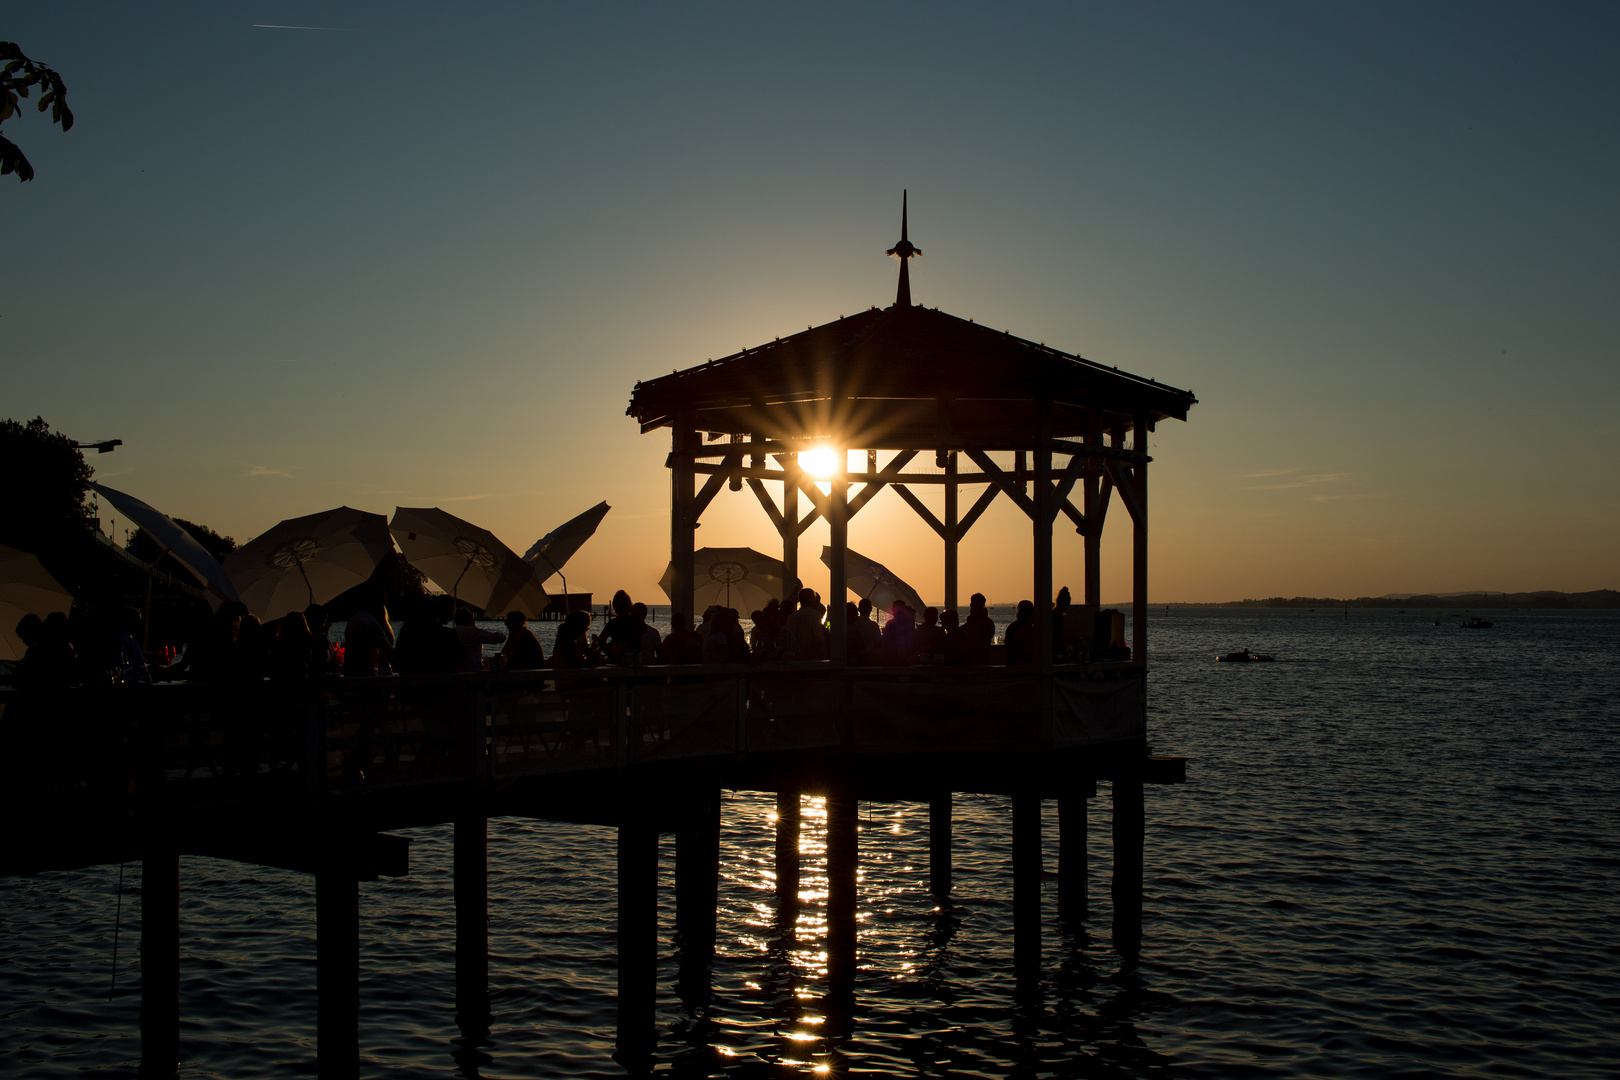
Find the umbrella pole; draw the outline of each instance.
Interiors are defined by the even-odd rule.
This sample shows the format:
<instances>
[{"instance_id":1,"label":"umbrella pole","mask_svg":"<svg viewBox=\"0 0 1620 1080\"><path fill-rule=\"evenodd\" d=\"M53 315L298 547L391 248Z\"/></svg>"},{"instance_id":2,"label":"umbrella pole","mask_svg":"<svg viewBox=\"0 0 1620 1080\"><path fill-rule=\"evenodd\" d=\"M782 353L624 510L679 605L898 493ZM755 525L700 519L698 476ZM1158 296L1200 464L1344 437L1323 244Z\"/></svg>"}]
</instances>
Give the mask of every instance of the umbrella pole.
<instances>
[{"instance_id":1,"label":"umbrella pole","mask_svg":"<svg viewBox=\"0 0 1620 1080\"><path fill-rule=\"evenodd\" d=\"M143 611L142 634L142 641L141 645L143 657L149 647L150 627L150 615L154 570L150 564L147 571L147 578Z\"/></svg>"}]
</instances>

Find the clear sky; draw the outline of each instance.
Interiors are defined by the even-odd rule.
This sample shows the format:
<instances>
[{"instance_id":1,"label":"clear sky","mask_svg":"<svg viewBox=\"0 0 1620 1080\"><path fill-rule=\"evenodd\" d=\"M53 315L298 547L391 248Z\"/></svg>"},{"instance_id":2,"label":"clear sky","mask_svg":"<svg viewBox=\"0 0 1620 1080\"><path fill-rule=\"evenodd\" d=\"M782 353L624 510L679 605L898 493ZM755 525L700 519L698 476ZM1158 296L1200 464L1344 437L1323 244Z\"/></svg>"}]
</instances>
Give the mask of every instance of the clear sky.
<instances>
[{"instance_id":1,"label":"clear sky","mask_svg":"<svg viewBox=\"0 0 1620 1080\"><path fill-rule=\"evenodd\" d=\"M663 601L655 586L668 556L666 434L641 435L623 412L633 383L893 299L900 190L910 188L916 301L1195 391L1201 404L1153 438L1152 600L1620 587L1620 6L1478 4L813 4L0 3L0 36L63 73L78 123L66 136L31 110L3 127L38 169L35 182L0 181L0 413L125 446L91 460L104 482L244 540L285 518L345 504L391 514L395 505L438 505L489 528L517 549L604 497L615 509L570 567L570 585ZM1000 603L1029 595L1028 523L1004 499L964 542L961 582ZM851 546L890 563L932 601L942 594L938 541L888 494L852 523ZM777 546L748 492L721 494L699 534L699 544ZM1129 597L1129 545L1118 506L1105 545L1105 600ZM1079 539L1060 527L1057 581L1080 585ZM825 528L811 529L800 555L816 585Z\"/></svg>"}]
</instances>

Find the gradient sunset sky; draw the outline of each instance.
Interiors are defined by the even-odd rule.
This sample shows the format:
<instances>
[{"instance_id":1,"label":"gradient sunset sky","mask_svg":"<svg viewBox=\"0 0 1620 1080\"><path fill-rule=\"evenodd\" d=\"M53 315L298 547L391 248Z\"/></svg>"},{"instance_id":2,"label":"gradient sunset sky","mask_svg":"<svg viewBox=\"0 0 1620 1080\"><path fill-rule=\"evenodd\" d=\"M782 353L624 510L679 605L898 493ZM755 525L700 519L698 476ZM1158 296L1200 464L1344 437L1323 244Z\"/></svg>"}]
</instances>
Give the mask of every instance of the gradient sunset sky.
<instances>
[{"instance_id":1,"label":"gradient sunset sky","mask_svg":"<svg viewBox=\"0 0 1620 1080\"><path fill-rule=\"evenodd\" d=\"M32 184L0 179L0 415L45 420L78 439L123 438L115 454L90 457L102 482L244 540L285 518L333 507L439 506L491 529L517 550L602 498L615 508L570 568L569 585L652 600L668 554L666 432L643 436L623 413L633 383L893 300L901 190L909 187L916 301L1196 392L1189 423L1165 422L1153 440L1151 600L1620 587L1620 7L1582 4L638 5L323 3L1 3L0 36L63 74L78 123L66 136L31 109L3 126L38 170ZM900 571L932 602L942 595L939 543L895 496L885 493L852 523L850 545ZM1028 521L1002 499L963 544L962 587L1007 603L1029 595ZM697 543L780 548L747 491L721 494ZM1129 598L1128 518L1116 506L1105 549L1105 601ZM1057 582L1080 587L1080 540L1059 522ZM825 589L819 525L800 548L809 583Z\"/></svg>"}]
</instances>

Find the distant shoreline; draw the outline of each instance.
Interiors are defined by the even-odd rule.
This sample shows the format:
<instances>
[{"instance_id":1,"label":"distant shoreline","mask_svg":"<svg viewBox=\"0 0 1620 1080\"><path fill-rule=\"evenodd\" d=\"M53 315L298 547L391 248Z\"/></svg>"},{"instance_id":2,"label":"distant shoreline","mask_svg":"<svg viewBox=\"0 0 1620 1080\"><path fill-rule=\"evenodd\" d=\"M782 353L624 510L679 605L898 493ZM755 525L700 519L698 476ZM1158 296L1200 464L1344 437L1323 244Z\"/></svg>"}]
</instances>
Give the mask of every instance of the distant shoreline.
<instances>
[{"instance_id":1,"label":"distant shoreline","mask_svg":"<svg viewBox=\"0 0 1620 1080\"><path fill-rule=\"evenodd\" d=\"M1401 596L1363 597L1351 599L1316 597L1280 597L1213 602L1155 602L1149 607L1192 608L1298 608L1453 609L1517 609L1528 608L1582 610L1620 609L1620 591L1605 589L1578 593L1547 591L1520 593L1487 592L1437 595L1417 594Z\"/></svg>"}]
</instances>

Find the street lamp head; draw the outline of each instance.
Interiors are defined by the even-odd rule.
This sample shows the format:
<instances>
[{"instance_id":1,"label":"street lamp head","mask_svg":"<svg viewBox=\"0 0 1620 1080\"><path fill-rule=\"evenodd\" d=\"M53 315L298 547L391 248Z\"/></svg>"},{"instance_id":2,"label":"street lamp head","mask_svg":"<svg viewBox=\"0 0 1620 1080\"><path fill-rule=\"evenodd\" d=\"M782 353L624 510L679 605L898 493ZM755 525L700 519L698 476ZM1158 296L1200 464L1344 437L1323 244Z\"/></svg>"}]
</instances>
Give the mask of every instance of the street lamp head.
<instances>
[{"instance_id":1,"label":"street lamp head","mask_svg":"<svg viewBox=\"0 0 1620 1080\"><path fill-rule=\"evenodd\" d=\"M96 442L84 442L74 441L73 446L80 449L94 449L99 453L105 453L110 452L118 446L122 445L122 439L114 439Z\"/></svg>"}]
</instances>

